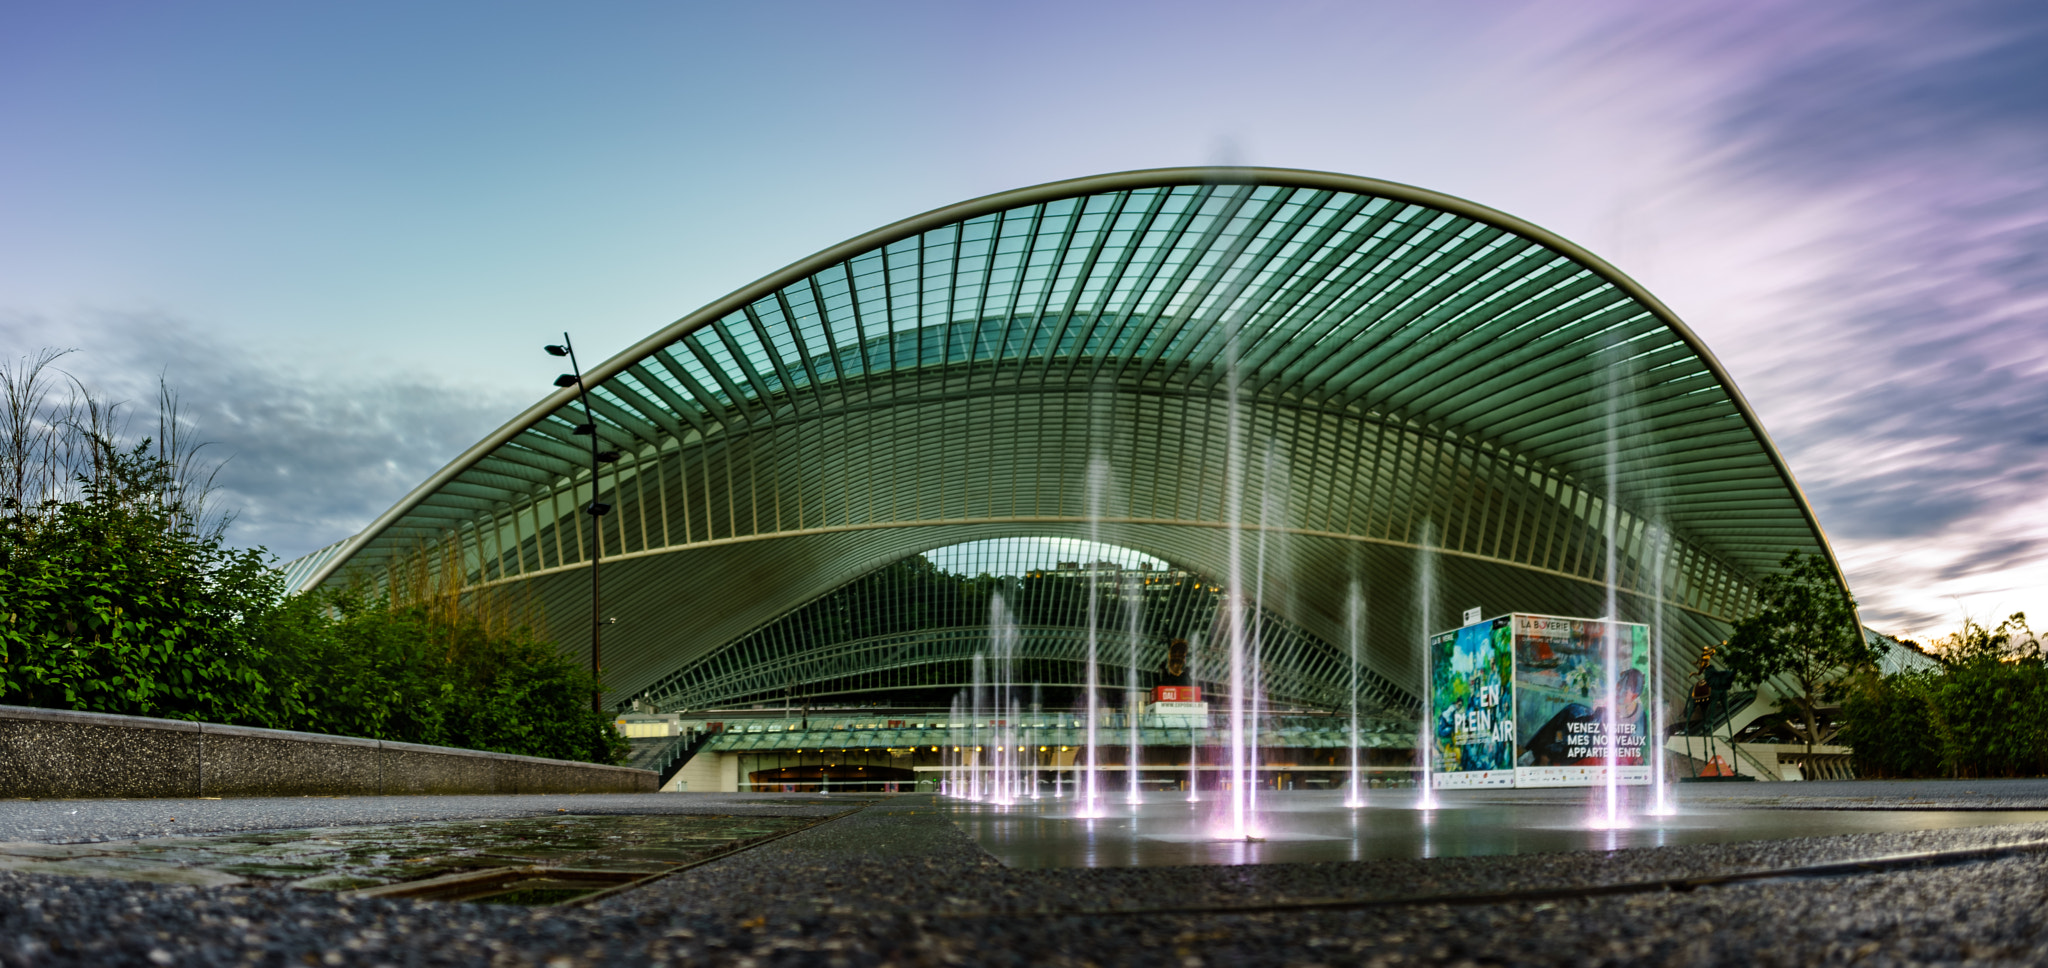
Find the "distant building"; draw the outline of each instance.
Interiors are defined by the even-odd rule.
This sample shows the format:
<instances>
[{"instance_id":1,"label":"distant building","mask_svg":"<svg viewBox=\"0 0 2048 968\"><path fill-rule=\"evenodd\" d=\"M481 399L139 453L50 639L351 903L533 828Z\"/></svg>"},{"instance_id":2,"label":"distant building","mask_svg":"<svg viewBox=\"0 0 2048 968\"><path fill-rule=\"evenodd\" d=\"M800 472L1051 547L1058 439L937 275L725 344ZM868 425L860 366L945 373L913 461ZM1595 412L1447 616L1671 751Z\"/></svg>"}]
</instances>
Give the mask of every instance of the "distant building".
<instances>
[{"instance_id":1,"label":"distant building","mask_svg":"<svg viewBox=\"0 0 2048 968\"><path fill-rule=\"evenodd\" d=\"M789 710L868 703L933 706L974 681L974 656L990 651L990 596L1001 593L1019 629L1014 651L1048 706L1070 704L1081 679L1091 594L1107 689L1123 690L1128 651L1145 679L1175 636L1193 642L1194 677L1217 696L1215 614L1233 581L1255 592L1265 694L1297 710L1348 708L1354 680L1372 708L1403 716L1418 702L1418 641L1471 609L1587 616L1616 612L1666 630L1666 688L1679 703L1701 644L1720 641L1786 551L1831 554L1809 506L1750 408L1699 338L1642 287L1578 246L1509 215L1422 189L1338 174L1266 169L1172 169L1090 177L990 195L895 223L798 261L687 315L587 371L600 445L619 456L594 483L609 511L593 535L590 450L575 387L558 390L457 458L360 533L289 566L297 587L362 580L519 603L569 652L588 655L592 547L605 556L603 677L620 708ZM1354 586L1362 609L1355 671L1348 623Z\"/></svg>"}]
</instances>

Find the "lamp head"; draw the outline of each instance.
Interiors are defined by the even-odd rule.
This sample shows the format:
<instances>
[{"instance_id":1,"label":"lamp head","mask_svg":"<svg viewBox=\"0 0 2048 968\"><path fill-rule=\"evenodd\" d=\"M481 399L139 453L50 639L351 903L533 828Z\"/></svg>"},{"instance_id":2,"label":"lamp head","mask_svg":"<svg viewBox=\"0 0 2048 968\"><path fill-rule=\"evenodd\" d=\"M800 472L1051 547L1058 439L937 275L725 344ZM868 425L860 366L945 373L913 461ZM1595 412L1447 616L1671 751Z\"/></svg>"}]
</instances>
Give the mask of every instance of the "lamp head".
<instances>
[{"instance_id":1,"label":"lamp head","mask_svg":"<svg viewBox=\"0 0 2048 968\"><path fill-rule=\"evenodd\" d=\"M561 345L549 344L544 347L545 351L552 356L560 357L567 356L569 352L567 348Z\"/></svg>"},{"instance_id":2,"label":"lamp head","mask_svg":"<svg viewBox=\"0 0 2048 968\"><path fill-rule=\"evenodd\" d=\"M568 387L575 386L580 382L575 374L561 374L553 381L557 387Z\"/></svg>"}]
</instances>

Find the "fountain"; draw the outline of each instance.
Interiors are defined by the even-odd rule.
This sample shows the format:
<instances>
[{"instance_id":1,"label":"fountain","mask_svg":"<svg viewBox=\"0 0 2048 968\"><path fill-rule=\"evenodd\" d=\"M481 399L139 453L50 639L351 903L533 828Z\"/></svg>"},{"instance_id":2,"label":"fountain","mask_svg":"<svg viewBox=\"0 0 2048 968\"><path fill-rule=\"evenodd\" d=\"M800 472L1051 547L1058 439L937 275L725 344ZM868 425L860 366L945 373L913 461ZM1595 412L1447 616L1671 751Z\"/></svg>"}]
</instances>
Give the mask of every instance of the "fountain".
<instances>
[{"instance_id":1,"label":"fountain","mask_svg":"<svg viewBox=\"0 0 2048 968\"><path fill-rule=\"evenodd\" d=\"M1354 578L1349 585L1347 600L1346 623L1347 650L1350 666L1349 772L1345 807L1355 809L1367 806L1361 766L1361 746L1359 730L1359 676L1362 659L1361 651L1365 606L1363 595L1359 581Z\"/></svg>"},{"instance_id":2,"label":"fountain","mask_svg":"<svg viewBox=\"0 0 2048 968\"><path fill-rule=\"evenodd\" d=\"M1099 673L1100 577L1098 573L1100 562L1083 562L1081 574L1087 585L1087 629L1085 667L1085 740L1086 760L1081 795L1081 816L1098 816L1100 811L1098 730L1100 715L1099 705L1100 683ZM1108 469L1106 461L1098 456L1091 459L1088 470L1087 493L1091 548L1099 548L1102 504L1107 486Z\"/></svg>"},{"instance_id":3,"label":"fountain","mask_svg":"<svg viewBox=\"0 0 2048 968\"><path fill-rule=\"evenodd\" d=\"M1126 783L1126 803L1134 805L1143 802L1139 770L1142 752L1140 715L1143 705L1139 674L1139 659L1141 635L1141 610L1143 606L1143 586L1134 573L1123 581L1126 597L1128 659L1125 710L1127 722Z\"/></svg>"},{"instance_id":4,"label":"fountain","mask_svg":"<svg viewBox=\"0 0 2048 968\"><path fill-rule=\"evenodd\" d=\"M969 792L966 785L965 759L963 751L965 744L962 728L964 709L961 695L956 693L952 699L948 725L948 795L960 798L969 798Z\"/></svg>"},{"instance_id":5,"label":"fountain","mask_svg":"<svg viewBox=\"0 0 2048 968\"><path fill-rule=\"evenodd\" d=\"M1270 437L1266 442L1262 471L1260 527L1255 554L1254 578L1251 585L1255 605L1248 657L1249 671L1246 677L1249 711L1247 745L1248 773L1246 797L1246 812L1256 822L1261 785L1259 735L1262 718L1263 691L1261 687L1265 622L1263 618L1263 596L1267 586L1268 541L1279 544L1279 536L1285 533L1284 509L1281 504L1288 489L1278 473L1276 448ZM1284 564L1284 559L1276 550L1273 558Z\"/></svg>"},{"instance_id":6,"label":"fountain","mask_svg":"<svg viewBox=\"0 0 2048 968\"><path fill-rule=\"evenodd\" d=\"M1189 724L1189 758L1186 802L1192 804L1199 803L1201 799L1200 791L1201 737L1207 726L1206 721L1200 725ZM1189 685L1198 682L1197 657L1201 650L1192 642L1182 643L1185 647L1184 671Z\"/></svg>"},{"instance_id":7,"label":"fountain","mask_svg":"<svg viewBox=\"0 0 2048 968\"><path fill-rule=\"evenodd\" d=\"M1434 787L1433 762L1435 727L1434 718L1433 669L1429 648L1430 626L1435 604L1433 535L1431 522L1426 519L1421 523L1417 556L1417 588L1420 617L1418 639L1420 648L1421 706L1416 737L1416 747L1420 760L1420 784L1417 806L1425 810L1435 809L1438 805Z\"/></svg>"},{"instance_id":8,"label":"fountain","mask_svg":"<svg viewBox=\"0 0 2048 968\"><path fill-rule=\"evenodd\" d=\"M1652 698L1650 707L1651 729L1645 751L1650 761L1653 798L1650 814L1654 816L1673 816L1676 812L1667 783L1664 745L1666 734L1666 706L1663 661L1663 603L1665 592L1665 566L1667 557L1666 534L1661 527L1654 526L1650 529L1647 544L1653 556L1652 613L1650 639L1650 681L1648 693Z\"/></svg>"},{"instance_id":9,"label":"fountain","mask_svg":"<svg viewBox=\"0 0 2048 968\"><path fill-rule=\"evenodd\" d=\"M1009 806L1027 798L1023 786L1023 779L1019 698L1015 686L1015 660L1020 638L1016 621L1007 606L1003 593L999 589L990 595L990 647L995 659L994 704L995 720L990 723L990 731L997 745L993 759L992 801Z\"/></svg>"},{"instance_id":10,"label":"fountain","mask_svg":"<svg viewBox=\"0 0 2048 968\"><path fill-rule=\"evenodd\" d=\"M970 799L981 800L988 796L987 754L984 732L991 717L987 714L986 693L986 654L978 651L972 658L971 717L969 722L972 751L976 754L970 770Z\"/></svg>"},{"instance_id":11,"label":"fountain","mask_svg":"<svg viewBox=\"0 0 2048 968\"><path fill-rule=\"evenodd\" d=\"M1042 758L1038 755L1044 748L1036 743L1030 743L1031 762L1028 799L1037 800L1041 798L1040 790ZM1040 737L1042 740L1043 713L1042 682L1034 680L1032 687L1031 712L1034 726L1041 729Z\"/></svg>"},{"instance_id":12,"label":"fountain","mask_svg":"<svg viewBox=\"0 0 2048 968\"><path fill-rule=\"evenodd\" d=\"M1225 523L1227 538L1228 573L1223 602L1228 650L1228 696L1227 730L1228 772L1224 836L1231 839L1255 837L1248 793L1246 766L1246 699L1250 684L1246 675L1245 584L1242 531L1243 491L1246 484L1243 432L1241 425L1239 363L1239 327L1234 323L1228 327L1224 351L1226 372Z\"/></svg>"},{"instance_id":13,"label":"fountain","mask_svg":"<svg viewBox=\"0 0 2048 968\"><path fill-rule=\"evenodd\" d=\"M1619 702L1620 622L1617 588L1618 466L1618 363L1608 362L1604 435L1605 478L1602 500L1603 575L1605 596L1602 660L1602 686L1605 703L1605 719L1600 721L1604 764L1604 808L1593 822L1602 829L1614 829L1626 825L1620 800L1620 772L1621 710Z\"/></svg>"}]
</instances>

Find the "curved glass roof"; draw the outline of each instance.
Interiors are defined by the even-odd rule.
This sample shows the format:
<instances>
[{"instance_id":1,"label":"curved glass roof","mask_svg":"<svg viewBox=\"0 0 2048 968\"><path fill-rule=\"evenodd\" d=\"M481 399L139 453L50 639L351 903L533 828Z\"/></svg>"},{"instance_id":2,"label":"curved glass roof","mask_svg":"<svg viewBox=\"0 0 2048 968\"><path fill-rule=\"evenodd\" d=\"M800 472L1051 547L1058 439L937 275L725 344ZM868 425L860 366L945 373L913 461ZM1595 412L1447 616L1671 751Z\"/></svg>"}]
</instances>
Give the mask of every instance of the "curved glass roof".
<instances>
[{"instance_id":1,"label":"curved glass roof","mask_svg":"<svg viewBox=\"0 0 2048 968\"><path fill-rule=\"evenodd\" d=\"M1096 176L977 199L888 226L790 266L676 322L586 373L602 441L625 456L595 483L615 511L597 537L576 510L593 494L574 387L554 393L457 459L332 555L306 585L415 567L459 587L521 585L539 596L566 649L589 627L572 577L600 541L623 626L606 644L607 681L629 692L868 570L948 541L1022 534L1101 538L1226 575L1230 524L1267 532L1290 563L1266 577L1276 609L1331 639L1345 582L1360 581L1378 612L1371 662L1397 681L1411 675L1417 629L1447 626L1463 606L1589 614L1611 579L1632 613L1661 598L1693 638L1710 638L1748 605L1750 584L1788 551L1828 552L1822 535L1782 460L1712 355L1656 298L1590 254L1532 225L1457 198L1350 175L1265 169L1177 169ZM1421 560L1440 561L1442 604L1426 615L1412 594Z\"/></svg>"},{"instance_id":2,"label":"curved glass roof","mask_svg":"<svg viewBox=\"0 0 2048 968\"><path fill-rule=\"evenodd\" d=\"M1191 675L1213 696L1228 688L1227 647L1220 624L1223 595L1219 582L1131 549L1082 539L1015 537L969 542L923 552L868 573L679 668L632 698L666 709L728 708L756 702L783 703L819 697L830 706L885 692L941 706L954 691L977 684L976 659L993 653L995 615L1006 617L1015 681L1049 688L1050 708L1068 706L1084 688L1091 609L1103 688L1120 694L1128 685L1148 691L1156 683L1172 639L1188 640ZM1257 609L1246 636L1258 647L1261 695L1271 703L1348 708L1354 680L1365 712L1377 715L1393 709L1409 720L1417 704L1411 694L1361 666L1355 677L1347 653L1267 610Z\"/></svg>"}]
</instances>

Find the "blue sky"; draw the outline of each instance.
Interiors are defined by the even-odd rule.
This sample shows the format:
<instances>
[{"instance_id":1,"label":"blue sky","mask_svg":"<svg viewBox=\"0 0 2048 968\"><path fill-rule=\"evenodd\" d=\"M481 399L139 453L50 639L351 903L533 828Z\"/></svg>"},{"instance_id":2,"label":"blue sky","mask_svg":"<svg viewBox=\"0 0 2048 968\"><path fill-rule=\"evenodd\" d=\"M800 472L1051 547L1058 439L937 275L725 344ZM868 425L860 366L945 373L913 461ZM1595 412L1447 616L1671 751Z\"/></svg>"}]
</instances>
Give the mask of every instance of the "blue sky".
<instances>
[{"instance_id":1,"label":"blue sky","mask_svg":"<svg viewBox=\"0 0 2048 968\"><path fill-rule=\"evenodd\" d=\"M442 463L545 391L556 369L536 344L566 327L598 358L757 276L866 229L967 197L1090 172L1182 164L1243 163L1336 170L1403 181L1467 197L1540 223L1601 253L1665 298L1728 364L1815 501L1874 625L1917 636L2023 608L2048 618L2048 6L2027 3L829 4L730 5L0 3L0 351L75 346L67 368L133 401L164 372L223 457L224 498L244 509L232 536L291 557L351 532Z\"/></svg>"}]
</instances>

